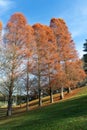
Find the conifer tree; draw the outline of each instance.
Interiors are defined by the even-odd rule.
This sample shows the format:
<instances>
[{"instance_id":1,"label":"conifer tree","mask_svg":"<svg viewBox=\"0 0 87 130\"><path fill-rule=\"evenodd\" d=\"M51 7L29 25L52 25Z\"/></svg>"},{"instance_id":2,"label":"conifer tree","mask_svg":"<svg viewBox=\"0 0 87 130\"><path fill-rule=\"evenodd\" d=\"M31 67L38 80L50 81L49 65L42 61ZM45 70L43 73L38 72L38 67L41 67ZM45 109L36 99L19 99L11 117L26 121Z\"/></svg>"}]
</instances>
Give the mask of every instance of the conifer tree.
<instances>
[{"instance_id":1,"label":"conifer tree","mask_svg":"<svg viewBox=\"0 0 87 130\"><path fill-rule=\"evenodd\" d=\"M21 57L23 53L23 45L24 45L26 41L25 34L25 27L27 23L26 18L22 15L24 14L18 13L16 13L12 15L6 26L5 35L4 33L5 44L6 46L4 54L5 54L5 60L4 67L6 79L5 84L6 82L6 88L8 91L8 103L7 112L7 116L11 116L12 112L12 108L13 92L15 87L15 83L17 79L21 74L21 70L20 68L22 61L21 62Z\"/></svg>"},{"instance_id":2,"label":"conifer tree","mask_svg":"<svg viewBox=\"0 0 87 130\"><path fill-rule=\"evenodd\" d=\"M58 72L57 77L58 75L59 82L61 86L60 85L61 91L60 97L61 99L64 98L63 91L64 86L65 88L65 84L66 78L64 77L67 77L67 68L66 70L67 66L66 66L67 64L65 63L78 59L78 55L76 49L75 50L75 45L73 41L70 33L66 24L64 20L59 18L58 19L54 18L52 20L51 18L50 26L53 31L56 38L57 50L57 52L59 56L59 61L58 61L62 66L61 72L62 74L61 73L62 76L60 76L59 69L57 70ZM61 79L59 78L61 77Z\"/></svg>"}]
</instances>

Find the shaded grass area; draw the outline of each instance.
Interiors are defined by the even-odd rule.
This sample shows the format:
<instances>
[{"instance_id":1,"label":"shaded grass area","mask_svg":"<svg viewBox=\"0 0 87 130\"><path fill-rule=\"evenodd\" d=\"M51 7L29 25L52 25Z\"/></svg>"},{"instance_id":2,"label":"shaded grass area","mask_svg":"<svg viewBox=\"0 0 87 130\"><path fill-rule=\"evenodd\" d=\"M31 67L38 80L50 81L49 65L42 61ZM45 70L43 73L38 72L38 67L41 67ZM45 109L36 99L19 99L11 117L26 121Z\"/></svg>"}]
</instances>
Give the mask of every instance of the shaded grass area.
<instances>
[{"instance_id":1,"label":"shaded grass area","mask_svg":"<svg viewBox=\"0 0 87 130\"><path fill-rule=\"evenodd\" d=\"M44 108L39 108L35 110L32 110L28 112L24 113L20 115L16 115L9 118L6 117L6 118L0 120L0 130L29 130L27 129L34 130L87 130L87 88L84 88L85 90L82 89L82 90L78 95L73 98L57 103L47 106L42 107Z\"/></svg>"},{"instance_id":2,"label":"shaded grass area","mask_svg":"<svg viewBox=\"0 0 87 130\"><path fill-rule=\"evenodd\" d=\"M13 106L12 110L12 114L16 114L21 113L26 111L26 103L23 103L23 104L15 106ZM29 108L30 110L35 109L39 108L38 107L38 103L39 103L38 99L34 100L29 102ZM47 96L42 98L42 102L43 106L45 106L49 104L50 104L50 96ZM4 108L0 108L0 118L3 118L1 117L6 116L6 110L8 109ZM54 101L57 101L58 103L59 98L59 94L54 94L53 97L54 97Z\"/></svg>"},{"instance_id":3,"label":"shaded grass area","mask_svg":"<svg viewBox=\"0 0 87 130\"><path fill-rule=\"evenodd\" d=\"M12 113L13 114L21 113L26 111L26 103L23 104L15 106L13 106ZM80 90L81 88L77 89L76 89L72 92L74 93L68 94L66 93L68 92L64 92L65 98L62 100L65 100L71 98L77 94ZM34 100L29 102L29 108L30 110L35 109L39 108L38 107L38 99ZM42 100L43 104L42 102L43 106L46 106L50 104L50 96L45 96L47 97L43 97ZM53 96L54 102L59 102L60 100L60 94L58 93L59 94L54 94ZM5 116L6 116L6 109L2 109L4 108L0 109L0 114L1 112L0 117ZM84 89L86 89L85 87Z\"/></svg>"}]
</instances>

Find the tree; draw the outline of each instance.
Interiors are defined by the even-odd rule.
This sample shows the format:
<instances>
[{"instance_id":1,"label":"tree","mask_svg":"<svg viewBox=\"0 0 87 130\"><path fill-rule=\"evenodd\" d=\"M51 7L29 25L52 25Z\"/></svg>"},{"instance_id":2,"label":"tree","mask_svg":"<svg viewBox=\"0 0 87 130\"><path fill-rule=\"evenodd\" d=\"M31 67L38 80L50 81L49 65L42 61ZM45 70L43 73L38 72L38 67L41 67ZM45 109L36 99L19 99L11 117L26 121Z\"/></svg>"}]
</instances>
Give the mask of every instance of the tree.
<instances>
[{"instance_id":1,"label":"tree","mask_svg":"<svg viewBox=\"0 0 87 130\"><path fill-rule=\"evenodd\" d=\"M83 45L84 45L84 50L83 51L87 52L87 38L86 41Z\"/></svg>"},{"instance_id":2,"label":"tree","mask_svg":"<svg viewBox=\"0 0 87 130\"><path fill-rule=\"evenodd\" d=\"M86 76L82 66L82 61L78 59L79 60L71 61L66 62L66 72L67 70L66 79L66 84L65 85L67 89L68 87L68 93L70 93L72 88L75 88L76 87L78 82L82 82L85 78L85 76Z\"/></svg>"},{"instance_id":3,"label":"tree","mask_svg":"<svg viewBox=\"0 0 87 130\"><path fill-rule=\"evenodd\" d=\"M57 50L57 49L55 37L53 32L50 27L46 26L44 26L45 35L44 38L45 36L44 47L44 53L45 51L44 60L45 74L46 79L48 79L47 83L48 81L48 88L50 92L50 103L53 103L53 91L54 87L52 86L54 86L52 82L55 78L55 71L56 61L58 57L57 52L56 54Z\"/></svg>"},{"instance_id":4,"label":"tree","mask_svg":"<svg viewBox=\"0 0 87 130\"><path fill-rule=\"evenodd\" d=\"M87 38L86 41L83 45L84 49L83 51L86 52L83 56L84 65L84 69L87 74Z\"/></svg>"},{"instance_id":5,"label":"tree","mask_svg":"<svg viewBox=\"0 0 87 130\"><path fill-rule=\"evenodd\" d=\"M60 74L59 73L59 70L57 76L60 77L61 72L63 72L62 73L63 75L67 75L66 66L66 62L69 61L73 60L78 58L77 52L75 48L75 45L72 39L71 35L68 30L68 26L67 28L65 21L64 23L64 20L59 18L60 19L53 18L52 20L51 18L50 26L53 31L56 38L57 50L58 56L59 54L59 58L58 62L62 65L62 70L60 73ZM62 85L61 87L61 93L60 97L63 98L64 98L63 91L64 86L63 85L64 85L64 81L66 81L64 78L64 80L62 79L60 80ZM63 78L63 76L61 77Z\"/></svg>"},{"instance_id":6,"label":"tree","mask_svg":"<svg viewBox=\"0 0 87 130\"><path fill-rule=\"evenodd\" d=\"M32 26L34 30L34 32L36 47L34 57L34 75L36 75L38 82L37 80L38 84L38 90L39 102L39 106L43 105L42 104L42 90L41 83L42 75L43 67L42 69L43 63L44 52L43 49L44 51L45 36L44 38L45 32L43 28L43 25L39 24L36 24Z\"/></svg>"},{"instance_id":7,"label":"tree","mask_svg":"<svg viewBox=\"0 0 87 130\"><path fill-rule=\"evenodd\" d=\"M24 64L25 66L25 70L24 68L25 73L23 74L26 74L26 93L27 91L26 96L27 94L26 101L26 109L28 112L29 108L29 92L31 85L30 81L31 82L30 80L31 76L29 75L32 75L32 71L33 57L32 59L34 52L34 45L35 47L34 40L34 32L33 28L29 25L26 25L26 31L25 29L26 33L26 41L24 50L25 56L26 57L23 57Z\"/></svg>"},{"instance_id":8,"label":"tree","mask_svg":"<svg viewBox=\"0 0 87 130\"><path fill-rule=\"evenodd\" d=\"M8 92L8 103L7 112L7 116L10 116L12 113L12 97L15 86L15 82L17 79L21 74L22 73L20 67L22 63L21 61L21 57L23 53L23 45L25 44L26 40L24 33L25 35L25 27L27 23L25 17L20 13L16 13L14 14L13 14L7 24L4 37L5 41L4 39L6 46L5 51L4 55L5 53L5 58L6 62L4 64L6 80L6 85Z\"/></svg>"}]
</instances>

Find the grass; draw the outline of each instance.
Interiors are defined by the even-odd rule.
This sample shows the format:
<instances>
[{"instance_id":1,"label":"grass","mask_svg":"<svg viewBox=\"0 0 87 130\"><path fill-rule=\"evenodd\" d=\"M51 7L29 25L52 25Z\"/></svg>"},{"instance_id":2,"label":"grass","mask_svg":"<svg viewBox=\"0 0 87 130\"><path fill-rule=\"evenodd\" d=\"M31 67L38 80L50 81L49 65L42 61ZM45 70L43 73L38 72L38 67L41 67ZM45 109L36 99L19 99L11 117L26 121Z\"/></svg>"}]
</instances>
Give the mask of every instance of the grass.
<instances>
[{"instance_id":1,"label":"grass","mask_svg":"<svg viewBox=\"0 0 87 130\"><path fill-rule=\"evenodd\" d=\"M83 88L81 88L81 90L78 94L71 98L70 99L64 100L58 103L53 104L48 106L44 106L43 108L39 108L35 110L31 110L31 111L16 115L13 116L9 118L7 117L0 119L0 130L87 130L87 88L85 87Z\"/></svg>"}]
</instances>

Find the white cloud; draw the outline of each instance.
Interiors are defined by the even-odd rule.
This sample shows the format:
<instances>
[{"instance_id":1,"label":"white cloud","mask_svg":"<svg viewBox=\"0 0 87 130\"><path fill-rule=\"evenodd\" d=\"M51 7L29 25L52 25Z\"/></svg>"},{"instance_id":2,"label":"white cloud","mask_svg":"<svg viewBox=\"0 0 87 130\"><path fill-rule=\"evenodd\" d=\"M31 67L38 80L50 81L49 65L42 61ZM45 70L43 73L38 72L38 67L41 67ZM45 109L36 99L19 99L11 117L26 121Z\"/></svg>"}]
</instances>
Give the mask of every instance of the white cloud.
<instances>
[{"instance_id":1,"label":"white cloud","mask_svg":"<svg viewBox=\"0 0 87 130\"><path fill-rule=\"evenodd\" d=\"M8 10L9 11L12 7L13 9L14 3L14 2L10 0L0 0L0 16L5 15L5 12L6 14Z\"/></svg>"}]
</instances>

